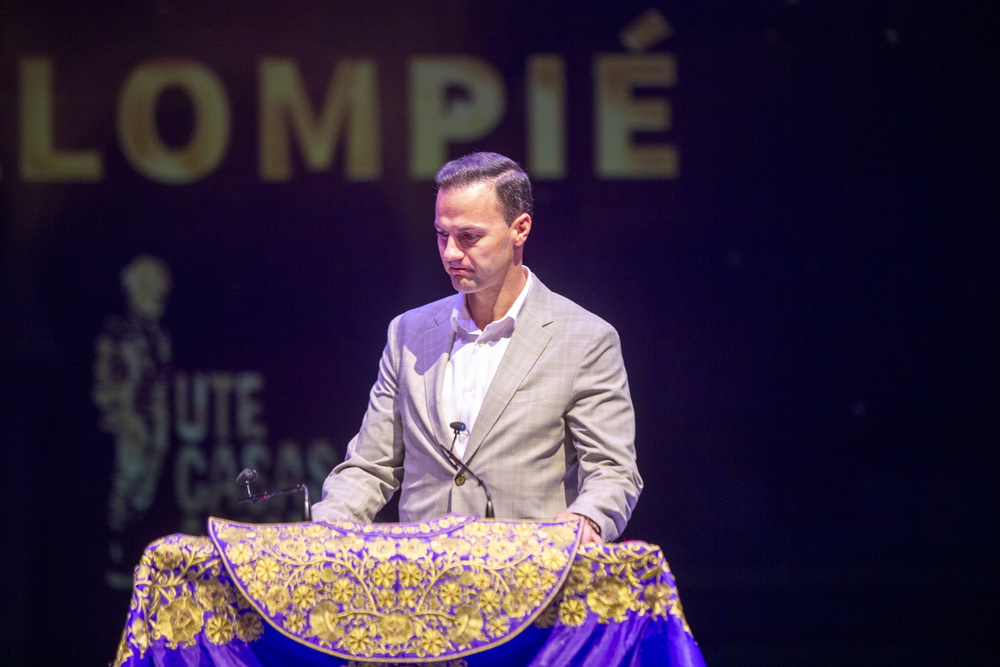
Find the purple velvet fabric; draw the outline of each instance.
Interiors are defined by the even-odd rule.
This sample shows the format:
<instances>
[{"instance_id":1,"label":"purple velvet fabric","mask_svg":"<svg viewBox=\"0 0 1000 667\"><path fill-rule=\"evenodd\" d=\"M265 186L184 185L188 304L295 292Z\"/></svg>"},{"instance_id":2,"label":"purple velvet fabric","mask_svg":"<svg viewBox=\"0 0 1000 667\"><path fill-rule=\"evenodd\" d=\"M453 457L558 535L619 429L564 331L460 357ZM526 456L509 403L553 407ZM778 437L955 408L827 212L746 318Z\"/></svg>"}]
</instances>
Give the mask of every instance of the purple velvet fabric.
<instances>
[{"instance_id":1,"label":"purple velvet fabric","mask_svg":"<svg viewBox=\"0 0 1000 667\"><path fill-rule=\"evenodd\" d=\"M580 523L485 521L455 516L421 524L239 524L212 519L209 528L212 539L173 534L150 544L137 568L130 611L114 665L145 666L215 665L257 667L288 664L324 666L380 664L428 664L442 667L536 665L666 665L703 666L703 659L684 618L674 579L658 547L641 542L579 547Z\"/></svg>"}]
</instances>

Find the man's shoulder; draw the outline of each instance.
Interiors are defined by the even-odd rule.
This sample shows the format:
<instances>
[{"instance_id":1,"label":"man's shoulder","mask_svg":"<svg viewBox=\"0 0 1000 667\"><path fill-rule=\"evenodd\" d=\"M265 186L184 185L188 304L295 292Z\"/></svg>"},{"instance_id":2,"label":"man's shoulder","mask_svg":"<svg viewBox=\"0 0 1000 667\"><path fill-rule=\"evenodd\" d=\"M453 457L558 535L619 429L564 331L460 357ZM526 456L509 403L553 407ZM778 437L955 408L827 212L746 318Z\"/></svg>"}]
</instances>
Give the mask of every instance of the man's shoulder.
<instances>
[{"instance_id":1,"label":"man's shoulder","mask_svg":"<svg viewBox=\"0 0 1000 667\"><path fill-rule=\"evenodd\" d=\"M614 328L611 324L598 315L589 310L567 297L553 291L539 281L535 284L539 289L537 294L538 298L535 304L541 316L551 318L552 323L561 323L576 327L585 327L593 329Z\"/></svg>"},{"instance_id":2,"label":"man's shoulder","mask_svg":"<svg viewBox=\"0 0 1000 667\"><path fill-rule=\"evenodd\" d=\"M426 328L450 319L451 311L454 305L455 295L453 294L437 300L408 310L396 316L393 320L392 326L400 328L410 329L422 327Z\"/></svg>"}]
</instances>

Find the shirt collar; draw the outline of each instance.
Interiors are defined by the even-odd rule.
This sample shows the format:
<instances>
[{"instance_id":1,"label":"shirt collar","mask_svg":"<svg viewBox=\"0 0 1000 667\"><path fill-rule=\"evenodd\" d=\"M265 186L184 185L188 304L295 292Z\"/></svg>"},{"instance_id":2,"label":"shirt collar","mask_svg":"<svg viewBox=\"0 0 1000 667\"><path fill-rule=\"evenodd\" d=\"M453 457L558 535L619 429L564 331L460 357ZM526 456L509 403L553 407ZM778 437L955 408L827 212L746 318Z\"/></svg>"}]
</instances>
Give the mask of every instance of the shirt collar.
<instances>
[{"instance_id":1,"label":"shirt collar","mask_svg":"<svg viewBox=\"0 0 1000 667\"><path fill-rule=\"evenodd\" d=\"M454 332L466 335L479 336L501 337L511 333L522 310L527 296L533 284L533 275L527 266L522 266L528 276L525 284L518 296L505 315L486 326L481 333L469 313L464 293L456 294L450 320Z\"/></svg>"}]
</instances>

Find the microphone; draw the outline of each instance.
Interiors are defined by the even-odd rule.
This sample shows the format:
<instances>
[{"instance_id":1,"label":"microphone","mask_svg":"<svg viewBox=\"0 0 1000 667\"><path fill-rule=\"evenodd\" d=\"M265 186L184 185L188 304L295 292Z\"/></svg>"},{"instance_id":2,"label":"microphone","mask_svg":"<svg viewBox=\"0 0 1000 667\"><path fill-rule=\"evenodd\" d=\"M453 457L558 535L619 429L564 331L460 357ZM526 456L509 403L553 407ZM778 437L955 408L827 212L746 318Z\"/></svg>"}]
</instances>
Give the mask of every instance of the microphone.
<instances>
[{"instance_id":1,"label":"microphone","mask_svg":"<svg viewBox=\"0 0 1000 667\"><path fill-rule=\"evenodd\" d=\"M440 451L444 457L452 467L461 473L465 473L479 484L483 488L487 501L485 517L489 519L495 518L493 502L488 489L481 479L470 470L465 463L454 454L453 450L454 444L459 434L467 428L465 424L461 422L453 422L448 425L453 429L454 433L453 439L450 448L445 448L441 443L436 443Z\"/></svg>"},{"instance_id":2,"label":"microphone","mask_svg":"<svg viewBox=\"0 0 1000 667\"><path fill-rule=\"evenodd\" d=\"M257 470L246 468L237 476L236 484L245 484L248 495L248 497L238 501L240 504L249 502L254 504L272 499L272 497L302 491L304 495L304 501L303 510L305 521L311 521L311 507L309 497L308 487L304 484L300 484L294 487L273 492L266 491L260 494L254 494L251 489L251 483L255 482L258 478Z\"/></svg>"},{"instance_id":3,"label":"microphone","mask_svg":"<svg viewBox=\"0 0 1000 667\"><path fill-rule=\"evenodd\" d=\"M256 470L248 468L245 468L238 476L235 481L236 484L241 485L245 485L249 497L253 498L253 494L251 490L250 485L258 479L258 474Z\"/></svg>"},{"instance_id":4,"label":"microphone","mask_svg":"<svg viewBox=\"0 0 1000 667\"><path fill-rule=\"evenodd\" d=\"M453 430L454 434L453 439L451 443L449 448L453 454L454 445L460 433L466 430L466 426L463 422L457 421L449 423L449 427Z\"/></svg>"}]
</instances>

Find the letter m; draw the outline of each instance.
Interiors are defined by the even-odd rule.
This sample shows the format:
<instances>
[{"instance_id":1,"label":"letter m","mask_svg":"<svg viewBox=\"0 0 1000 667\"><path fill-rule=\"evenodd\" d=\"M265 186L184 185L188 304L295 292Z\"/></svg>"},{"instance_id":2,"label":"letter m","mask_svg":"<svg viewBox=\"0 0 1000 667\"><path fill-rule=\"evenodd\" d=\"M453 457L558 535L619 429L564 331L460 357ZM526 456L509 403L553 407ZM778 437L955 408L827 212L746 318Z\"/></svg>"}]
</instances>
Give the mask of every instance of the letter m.
<instances>
[{"instance_id":1,"label":"letter m","mask_svg":"<svg viewBox=\"0 0 1000 667\"><path fill-rule=\"evenodd\" d=\"M291 143L294 138L307 170L324 171L332 166L338 142L342 139L345 145L344 169L347 180L362 181L377 179L381 174L380 128L375 63L370 60L353 60L339 61L329 83L320 113L314 114L298 69L294 61L288 59L266 58L259 64L259 168L261 178L266 181L287 181L292 178Z\"/></svg>"}]
</instances>

